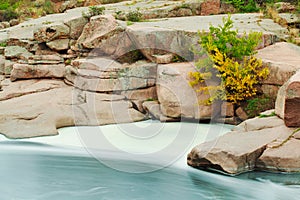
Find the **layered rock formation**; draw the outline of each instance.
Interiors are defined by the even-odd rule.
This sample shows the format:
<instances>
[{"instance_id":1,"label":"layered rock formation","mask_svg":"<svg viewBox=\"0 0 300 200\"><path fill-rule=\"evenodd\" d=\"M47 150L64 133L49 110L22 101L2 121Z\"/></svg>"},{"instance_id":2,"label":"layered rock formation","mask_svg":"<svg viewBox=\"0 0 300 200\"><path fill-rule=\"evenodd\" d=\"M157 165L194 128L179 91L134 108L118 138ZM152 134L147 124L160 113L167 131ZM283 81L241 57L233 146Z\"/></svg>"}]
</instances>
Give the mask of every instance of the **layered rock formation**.
<instances>
[{"instance_id":1,"label":"layered rock formation","mask_svg":"<svg viewBox=\"0 0 300 200\"><path fill-rule=\"evenodd\" d=\"M299 136L300 130L300 103L299 99L300 85L300 69L279 89L276 104L276 109L262 114L263 118L256 118L247 120L235 127L233 131L213 141L206 142L195 147L188 155L188 164L196 168L219 170L231 174L237 174L253 170L264 170L280 172L300 172L300 154L298 150L300 146ZM272 116L276 113L279 116Z\"/></svg>"}]
</instances>

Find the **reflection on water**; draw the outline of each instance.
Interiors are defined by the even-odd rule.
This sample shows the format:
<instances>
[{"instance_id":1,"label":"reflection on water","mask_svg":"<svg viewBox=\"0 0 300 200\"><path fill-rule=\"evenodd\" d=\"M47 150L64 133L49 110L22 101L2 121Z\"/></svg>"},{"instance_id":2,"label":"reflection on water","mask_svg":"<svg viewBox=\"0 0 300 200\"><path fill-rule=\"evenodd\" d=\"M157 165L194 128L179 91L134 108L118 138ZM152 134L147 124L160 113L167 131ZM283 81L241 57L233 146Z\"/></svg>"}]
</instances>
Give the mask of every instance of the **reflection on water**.
<instances>
[{"instance_id":1,"label":"reflection on water","mask_svg":"<svg viewBox=\"0 0 300 200\"><path fill-rule=\"evenodd\" d=\"M209 173L191 168L186 170L170 167L149 173L144 173L136 174L117 171L107 167L95 159L83 154L74 154L74 150L70 151L66 149L46 145L44 146L32 143L5 142L0 144L0 199L6 200L10 199L21 200L97 200L101 199L122 200L142 199L149 200L164 199L211 200L252 200L256 199L260 200L298 200L300 195L299 179L299 175L295 175L287 176L278 174L260 173L249 173L236 177L231 177ZM121 160L115 160L117 164L144 168L148 164Z\"/></svg>"}]
</instances>

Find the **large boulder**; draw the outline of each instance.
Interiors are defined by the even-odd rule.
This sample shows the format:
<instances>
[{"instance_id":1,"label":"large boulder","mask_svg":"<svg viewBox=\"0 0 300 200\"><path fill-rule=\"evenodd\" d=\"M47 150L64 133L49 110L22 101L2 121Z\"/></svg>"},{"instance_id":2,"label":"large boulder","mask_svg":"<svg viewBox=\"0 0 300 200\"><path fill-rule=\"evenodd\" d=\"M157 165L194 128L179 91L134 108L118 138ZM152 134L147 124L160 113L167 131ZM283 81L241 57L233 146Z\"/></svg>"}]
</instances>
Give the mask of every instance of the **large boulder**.
<instances>
[{"instance_id":1,"label":"large boulder","mask_svg":"<svg viewBox=\"0 0 300 200\"><path fill-rule=\"evenodd\" d=\"M74 86L83 90L102 92L111 92L131 90L145 88L150 87L155 85L156 73L157 65L154 63L149 63L145 61L141 61L130 65L126 64L121 64L115 61L109 59L103 58L92 58L73 62L74 67L68 67L67 71L66 80L74 85ZM77 62L81 64L75 63Z\"/></svg>"},{"instance_id":2,"label":"large boulder","mask_svg":"<svg viewBox=\"0 0 300 200\"><path fill-rule=\"evenodd\" d=\"M83 48L92 49L100 47L101 43L108 39L109 38L119 34L119 33L124 31L124 28L117 22L113 16L109 15L101 15L99 16L95 16L91 18L89 23L85 25L81 35L78 39L77 41L77 45L79 48Z\"/></svg>"},{"instance_id":3,"label":"large boulder","mask_svg":"<svg viewBox=\"0 0 300 200\"><path fill-rule=\"evenodd\" d=\"M196 37L197 33L188 33L184 31L171 29L167 28L147 27L137 24L127 27L126 33L128 33L129 37L133 42L136 48L140 50L144 55L148 59L155 63L156 59L156 55L160 55L172 53L181 57L187 60L193 60L193 54L190 50L191 46L197 43L198 38Z\"/></svg>"},{"instance_id":4,"label":"large boulder","mask_svg":"<svg viewBox=\"0 0 300 200\"><path fill-rule=\"evenodd\" d=\"M293 127L300 127L300 70L298 70L298 72L289 79L280 89L277 96L275 108L276 114L280 116L284 121L286 125L286 126Z\"/></svg>"},{"instance_id":5,"label":"large boulder","mask_svg":"<svg viewBox=\"0 0 300 200\"><path fill-rule=\"evenodd\" d=\"M46 65L46 64L35 65L25 64L20 64L18 63L13 65L13 69L12 69L10 78L13 82L14 81L18 79L22 79L41 78L63 78L65 75L65 65L63 64Z\"/></svg>"},{"instance_id":6,"label":"large boulder","mask_svg":"<svg viewBox=\"0 0 300 200\"><path fill-rule=\"evenodd\" d=\"M70 39L74 39L75 40L79 38L83 30L85 25L88 23L88 19L81 14L81 15L76 16L69 18L65 20L64 19L64 24L66 24L70 29L70 34L69 32Z\"/></svg>"},{"instance_id":7,"label":"large boulder","mask_svg":"<svg viewBox=\"0 0 300 200\"><path fill-rule=\"evenodd\" d=\"M195 147L188 155L188 164L194 167L204 169L210 169L219 170L231 174L238 174L256 169L258 161L263 154L274 144L280 144L289 139L294 130L287 127L281 122L276 122L281 119L267 118L263 121L259 118L253 119L257 122L256 126L254 121L249 124L245 123L238 130L230 132L212 141L203 143ZM276 154L277 158L272 159L274 163L281 163L282 158L280 154ZM268 162L270 163L263 166L269 165L263 169L274 168L275 164ZM291 167L300 169L299 162L297 162ZM299 158L298 153L293 153L294 159ZM291 171L292 169L287 167L286 169L282 169L282 171ZM284 143L283 146L290 144L288 143ZM298 142L297 147L298 149L300 147ZM295 150L295 146L293 145ZM290 146L286 148L292 147Z\"/></svg>"},{"instance_id":8,"label":"large boulder","mask_svg":"<svg viewBox=\"0 0 300 200\"><path fill-rule=\"evenodd\" d=\"M34 31L34 39L38 41L39 42L48 42L52 41L56 39L62 39L69 38L70 31L70 27L69 27L61 22L62 21L57 21L59 22L55 22L48 24L46 24Z\"/></svg>"},{"instance_id":9,"label":"large boulder","mask_svg":"<svg viewBox=\"0 0 300 200\"><path fill-rule=\"evenodd\" d=\"M8 84L0 93L1 98L0 103L0 133L10 138L24 138L48 135L56 135L58 128L77 125L104 125L106 124L132 122L142 120L146 117L132 107L132 103L126 100L124 96L120 95L101 94L88 92L82 92L64 84L63 81L53 80L28 80L10 83L13 85ZM25 85L27 88L21 87Z\"/></svg>"},{"instance_id":10,"label":"large boulder","mask_svg":"<svg viewBox=\"0 0 300 200\"><path fill-rule=\"evenodd\" d=\"M189 76L189 72L195 72L195 66L191 63L171 63L173 64L160 65L158 66L157 75L157 93L161 111L164 115L168 117L177 118L204 119L210 119L214 114L214 108L210 105L201 104L200 102L206 100L209 96L203 93L197 92L197 88L192 88L189 83L190 79Z\"/></svg>"},{"instance_id":11,"label":"large boulder","mask_svg":"<svg viewBox=\"0 0 300 200\"><path fill-rule=\"evenodd\" d=\"M263 65L269 69L270 73L266 80L263 81L263 85L262 90L268 95L276 98L279 87L289 80L289 78L295 74L300 68L299 59L300 61L300 47L293 44L284 42L280 42L275 44L259 50L256 56L262 59Z\"/></svg>"}]
</instances>

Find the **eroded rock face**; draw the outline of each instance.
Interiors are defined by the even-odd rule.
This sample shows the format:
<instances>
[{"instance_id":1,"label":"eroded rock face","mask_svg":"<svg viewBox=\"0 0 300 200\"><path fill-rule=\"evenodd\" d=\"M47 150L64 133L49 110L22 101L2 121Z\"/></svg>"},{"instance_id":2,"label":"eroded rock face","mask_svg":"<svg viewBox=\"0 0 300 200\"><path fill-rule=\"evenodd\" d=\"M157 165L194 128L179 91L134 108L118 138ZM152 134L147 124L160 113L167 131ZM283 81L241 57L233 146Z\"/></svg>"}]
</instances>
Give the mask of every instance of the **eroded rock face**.
<instances>
[{"instance_id":1,"label":"eroded rock face","mask_svg":"<svg viewBox=\"0 0 300 200\"><path fill-rule=\"evenodd\" d=\"M69 27L61 22L54 22L56 23L51 23L43 26L36 30L35 29L34 35L34 39L39 42L48 42L52 41L56 39L62 39L67 38L69 37L70 29Z\"/></svg>"},{"instance_id":2,"label":"eroded rock face","mask_svg":"<svg viewBox=\"0 0 300 200\"><path fill-rule=\"evenodd\" d=\"M50 65L42 64L38 65L22 64L18 64L18 63L13 65L13 69L12 69L10 78L13 82L14 81L18 79L23 79L42 78L64 78L65 74L65 65L63 64Z\"/></svg>"},{"instance_id":3,"label":"eroded rock face","mask_svg":"<svg viewBox=\"0 0 300 200\"><path fill-rule=\"evenodd\" d=\"M260 125L251 127L244 122L244 128L239 130L230 132L212 141L201 144L195 147L188 155L188 164L194 167L204 169L208 169L210 168L223 171L223 172L231 174L238 174L244 172L250 171L255 169L258 160L272 144L280 144L289 137L293 130L280 123L275 124L271 128L271 124L275 119L270 119L266 118ZM279 156L272 161L277 162L281 161ZM265 165L270 167L274 166L271 162ZM256 117L255 121L260 121L260 119Z\"/></svg>"},{"instance_id":4,"label":"eroded rock face","mask_svg":"<svg viewBox=\"0 0 300 200\"><path fill-rule=\"evenodd\" d=\"M284 121L286 125L286 126L293 127L300 127L300 69L296 74L291 77L280 89L277 96L275 110L277 115L279 115Z\"/></svg>"},{"instance_id":5,"label":"eroded rock face","mask_svg":"<svg viewBox=\"0 0 300 200\"><path fill-rule=\"evenodd\" d=\"M109 59L103 58L91 58L84 61L77 61L82 63L76 67L69 67L67 71L66 79L76 87L85 90L90 91L105 92L124 91L142 88L150 87L155 85L156 73L157 65L154 63L150 63L142 61L131 65L121 64L115 61ZM73 65L77 66L76 61Z\"/></svg>"},{"instance_id":6,"label":"eroded rock face","mask_svg":"<svg viewBox=\"0 0 300 200\"><path fill-rule=\"evenodd\" d=\"M210 119L213 115L213 110L212 106L203 105L199 104L200 100L205 101L209 96L202 93L196 92L196 89L192 88L189 84L190 80L188 74L189 72L196 71L192 63L172 63L174 64L160 65L158 66L157 77L157 93L161 111L165 116L175 118L181 118L179 117L194 119Z\"/></svg>"}]
</instances>

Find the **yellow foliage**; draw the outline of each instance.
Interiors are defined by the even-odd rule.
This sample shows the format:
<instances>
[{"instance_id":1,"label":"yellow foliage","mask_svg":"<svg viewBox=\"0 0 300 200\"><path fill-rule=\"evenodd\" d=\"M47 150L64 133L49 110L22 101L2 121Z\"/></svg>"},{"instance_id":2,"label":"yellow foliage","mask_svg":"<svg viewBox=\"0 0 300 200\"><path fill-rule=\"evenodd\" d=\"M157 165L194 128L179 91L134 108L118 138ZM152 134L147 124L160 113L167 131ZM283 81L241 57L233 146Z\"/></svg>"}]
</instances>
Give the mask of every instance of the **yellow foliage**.
<instances>
[{"instance_id":1,"label":"yellow foliage","mask_svg":"<svg viewBox=\"0 0 300 200\"><path fill-rule=\"evenodd\" d=\"M209 56L214 63L214 67L219 73L215 75L220 78L222 82L217 86L205 86L200 88L199 91L207 91L205 92L211 96L205 103L209 104L216 100L226 100L230 102L237 103L257 94L257 86L259 82L267 77L269 73L268 69L262 67L262 61L258 59L253 56L248 57L244 57L243 61L239 63L232 58L227 57L226 54L221 53L217 48L212 48L209 52ZM191 72L190 77L194 79L189 83L193 86L207 79L211 78L211 76L204 76L210 72L203 73L197 72Z\"/></svg>"}]
</instances>

